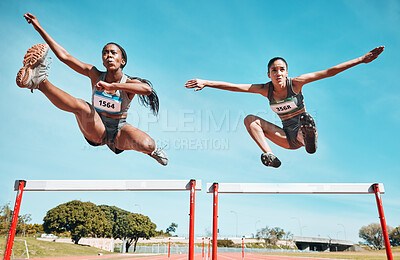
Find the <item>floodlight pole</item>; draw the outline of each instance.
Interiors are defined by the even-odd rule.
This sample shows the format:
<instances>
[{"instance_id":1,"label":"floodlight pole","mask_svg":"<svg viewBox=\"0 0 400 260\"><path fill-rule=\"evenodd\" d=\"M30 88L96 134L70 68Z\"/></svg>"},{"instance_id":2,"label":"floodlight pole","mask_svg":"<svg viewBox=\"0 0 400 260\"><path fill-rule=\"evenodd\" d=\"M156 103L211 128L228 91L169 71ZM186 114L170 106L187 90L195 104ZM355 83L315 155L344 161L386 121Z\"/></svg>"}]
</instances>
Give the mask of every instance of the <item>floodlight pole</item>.
<instances>
[{"instance_id":1,"label":"floodlight pole","mask_svg":"<svg viewBox=\"0 0 400 260\"><path fill-rule=\"evenodd\" d=\"M382 201L381 199L379 187L379 184L373 184L374 191L377 203L380 220L381 225L382 229L385 246L387 257L388 260L393 260L393 259L390 242L384 214Z\"/></svg>"},{"instance_id":2,"label":"floodlight pole","mask_svg":"<svg viewBox=\"0 0 400 260\"><path fill-rule=\"evenodd\" d=\"M17 180L15 184L15 188L18 189L13 215L11 225L8 236L4 258L4 260L10 260L11 255L15 236L18 219L19 212L22 199L23 192L26 182L27 181L21 180Z\"/></svg>"}]
</instances>

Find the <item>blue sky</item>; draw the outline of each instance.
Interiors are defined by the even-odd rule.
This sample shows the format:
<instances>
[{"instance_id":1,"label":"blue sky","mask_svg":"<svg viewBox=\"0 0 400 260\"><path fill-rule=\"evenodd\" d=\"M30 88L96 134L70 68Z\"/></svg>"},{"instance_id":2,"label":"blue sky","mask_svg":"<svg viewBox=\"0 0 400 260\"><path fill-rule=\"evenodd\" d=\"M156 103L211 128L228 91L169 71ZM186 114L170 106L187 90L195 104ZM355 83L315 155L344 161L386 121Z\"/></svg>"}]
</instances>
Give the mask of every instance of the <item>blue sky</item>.
<instances>
[{"instance_id":1,"label":"blue sky","mask_svg":"<svg viewBox=\"0 0 400 260\"><path fill-rule=\"evenodd\" d=\"M398 158L400 119L397 85L400 55L400 3L396 1L286 1L284 5L275 1L79 1L7 1L0 2L0 55L4 63L0 71L4 91L0 98L0 109L3 121L0 155L0 204L14 203L13 183L17 179L37 180L44 179L195 179L203 181L203 191L196 194L196 235L203 236L211 231L212 213L212 196L206 193L206 183L225 182L295 183L300 182L383 182L387 193L382 196L388 226L400 226L400 166ZM134 99L127 121L145 131L161 145L165 145L171 162L167 167L162 167L149 157L138 152L128 151L116 156L105 147L90 147L83 138L73 115L57 110L40 92L17 88L14 77L22 64L22 58L28 48L43 41L35 30L22 17L25 12L32 12L51 36L77 58L101 68L101 48L111 40L123 46L128 54L128 63L123 72L151 80L160 98L160 115L154 117ZM184 83L192 77L241 83L262 83L267 81L266 64L271 57L282 56L289 62L289 77L320 70L360 56L380 45L387 46L380 57L370 64L362 64L336 76L306 85L303 90L307 109L316 119L319 136L317 154L309 155L302 149L291 151L270 145L283 164L279 169L266 168L260 161L261 152L246 131L242 121L247 114L256 114L280 126L280 120L269 108L267 100L260 95L236 93L212 89L195 92L184 88ZM236 224L239 235L250 235L263 226L278 226L297 235L327 237L359 241L358 230L364 225L379 221L374 195L236 195L220 194L219 227L222 236L236 236ZM116 192L112 193L88 192L26 192L23 199L21 214L32 214L33 222L40 223L48 210L62 203L75 199L101 204L113 205L149 216L164 231L172 221L178 224L177 235L188 235L189 194L182 192ZM90 81L70 69L50 53L53 59L49 79L54 84L75 97L90 100Z\"/></svg>"}]
</instances>

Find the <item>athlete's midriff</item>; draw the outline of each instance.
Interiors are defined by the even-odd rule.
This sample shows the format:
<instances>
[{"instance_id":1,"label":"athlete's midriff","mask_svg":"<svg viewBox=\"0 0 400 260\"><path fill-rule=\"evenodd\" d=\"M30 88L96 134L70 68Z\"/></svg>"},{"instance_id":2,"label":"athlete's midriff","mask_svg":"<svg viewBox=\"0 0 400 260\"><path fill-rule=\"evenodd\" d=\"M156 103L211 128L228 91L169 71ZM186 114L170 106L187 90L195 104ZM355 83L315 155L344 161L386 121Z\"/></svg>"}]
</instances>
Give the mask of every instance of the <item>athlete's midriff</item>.
<instances>
[{"instance_id":1,"label":"athlete's midriff","mask_svg":"<svg viewBox=\"0 0 400 260\"><path fill-rule=\"evenodd\" d=\"M127 118L127 113L119 114L112 114L105 112L97 112L100 114L106 117L112 118L114 119L118 119Z\"/></svg>"},{"instance_id":2,"label":"athlete's midriff","mask_svg":"<svg viewBox=\"0 0 400 260\"><path fill-rule=\"evenodd\" d=\"M305 112L306 112L305 107L302 108L289 114L281 115L279 115L280 119L282 120L286 120L290 118L294 117Z\"/></svg>"}]
</instances>

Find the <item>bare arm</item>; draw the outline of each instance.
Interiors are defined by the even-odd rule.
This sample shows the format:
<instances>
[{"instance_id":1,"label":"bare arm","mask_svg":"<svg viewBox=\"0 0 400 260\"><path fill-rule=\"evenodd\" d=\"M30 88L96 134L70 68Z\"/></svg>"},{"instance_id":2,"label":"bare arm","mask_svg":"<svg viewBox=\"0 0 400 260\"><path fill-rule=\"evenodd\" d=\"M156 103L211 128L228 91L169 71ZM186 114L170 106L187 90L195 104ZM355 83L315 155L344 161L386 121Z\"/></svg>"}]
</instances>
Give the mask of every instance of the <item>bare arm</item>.
<instances>
[{"instance_id":1,"label":"bare arm","mask_svg":"<svg viewBox=\"0 0 400 260\"><path fill-rule=\"evenodd\" d=\"M368 63L376 59L384 50L384 46L380 46L372 50L364 55L360 57L340 64L325 70L320 71L301 75L293 79L293 83L295 87L301 90L301 87L306 84L314 81L329 77L331 77L352 67L358 65L362 63Z\"/></svg>"},{"instance_id":2,"label":"bare arm","mask_svg":"<svg viewBox=\"0 0 400 260\"><path fill-rule=\"evenodd\" d=\"M100 90L105 90L109 91L120 90L125 91L129 93L143 95L150 95L152 92L152 88L146 83L144 83L136 79L127 79L127 83L108 83L103 81L99 81L96 85L96 87Z\"/></svg>"},{"instance_id":3,"label":"bare arm","mask_svg":"<svg viewBox=\"0 0 400 260\"><path fill-rule=\"evenodd\" d=\"M77 72L81 74L90 77L91 72L98 72L93 65L87 64L80 61L71 55L60 45L43 29L39 23L37 17L29 13L26 13L24 16L28 23L32 24L35 30L39 32L39 33L46 42L57 57L61 61L71 68Z\"/></svg>"},{"instance_id":4,"label":"bare arm","mask_svg":"<svg viewBox=\"0 0 400 260\"><path fill-rule=\"evenodd\" d=\"M264 89L265 84L235 84L226 82L218 81L211 81L199 79L194 79L186 82L185 87L188 88L192 88L196 91L202 90L204 87L208 87L225 90L237 92L241 92L256 93L263 94L265 87Z\"/></svg>"}]
</instances>

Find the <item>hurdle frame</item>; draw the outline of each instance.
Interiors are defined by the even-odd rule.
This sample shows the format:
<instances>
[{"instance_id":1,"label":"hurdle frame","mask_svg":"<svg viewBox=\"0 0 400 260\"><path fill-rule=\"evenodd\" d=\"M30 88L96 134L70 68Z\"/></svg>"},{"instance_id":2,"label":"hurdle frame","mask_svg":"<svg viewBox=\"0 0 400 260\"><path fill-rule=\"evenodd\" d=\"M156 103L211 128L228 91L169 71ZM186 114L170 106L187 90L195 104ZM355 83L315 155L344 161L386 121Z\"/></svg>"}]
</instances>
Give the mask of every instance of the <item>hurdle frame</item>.
<instances>
[{"instance_id":1,"label":"hurdle frame","mask_svg":"<svg viewBox=\"0 0 400 260\"><path fill-rule=\"evenodd\" d=\"M195 206L195 190L201 191L201 180L197 181L193 179L190 180L107 180L15 180L14 190L18 192L17 193L11 224L8 235L4 257L3 260L10 260L12 252L20 208L21 206L23 191L183 191L190 190L189 235L189 247L188 260L194 260L194 228Z\"/></svg>"},{"instance_id":2,"label":"hurdle frame","mask_svg":"<svg viewBox=\"0 0 400 260\"><path fill-rule=\"evenodd\" d=\"M383 208L381 197L381 193L384 193L384 187L382 183L220 183L214 182L216 183L207 183L207 193L213 193L213 207L212 256L212 260L217 260L217 249L218 227L218 197L219 193L229 193L266 194L369 194L374 193L376 199L381 226L384 240L387 258L389 260L393 260L393 258Z\"/></svg>"}]
</instances>

